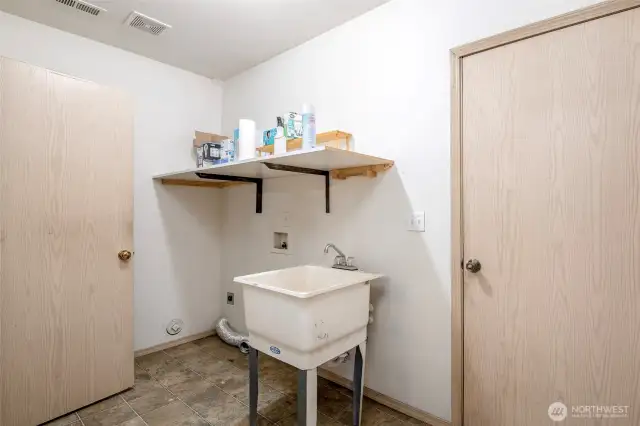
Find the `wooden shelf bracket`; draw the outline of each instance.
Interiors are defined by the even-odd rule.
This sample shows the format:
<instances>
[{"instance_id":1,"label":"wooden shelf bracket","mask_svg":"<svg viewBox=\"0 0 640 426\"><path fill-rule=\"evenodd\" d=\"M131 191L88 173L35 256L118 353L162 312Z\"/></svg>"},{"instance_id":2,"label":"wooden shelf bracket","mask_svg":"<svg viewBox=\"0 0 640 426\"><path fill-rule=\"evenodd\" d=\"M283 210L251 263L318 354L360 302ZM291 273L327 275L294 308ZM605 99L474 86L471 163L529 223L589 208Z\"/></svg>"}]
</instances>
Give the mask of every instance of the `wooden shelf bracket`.
<instances>
[{"instance_id":1,"label":"wooden shelf bracket","mask_svg":"<svg viewBox=\"0 0 640 426\"><path fill-rule=\"evenodd\" d=\"M256 213L261 214L262 212L263 178L255 178L234 176L203 173L197 172L195 173L200 179L217 180L232 182L252 183L256 184Z\"/></svg>"},{"instance_id":2,"label":"wooden shelf bracket","mask_svg":"<svg viewBox=\"0 0 640 426\"><path fill-rule=\"evenodd\" d=\"M339 169L335 169L331 171L331 177L340 180L344 180L350 177L361 176L372 178L376 177L378 173L385 171L391 168L394 163L390 162L391 163L384 164L356 167L347 168Z\"/></svg>"},{"instance_id":3,"label":"wooden shelf bracket","mask_svg":"<svg viewBox=\"0 0 640 426\"><path fill-rule=\"evenodd\" d=\"M329 171L306 168L300 167L277 164L269 163L265 162L263 164L272 170L286 171L296 173L316 175L320 175L325 177L325 194L326 214L330 213L330 173Z\"/></svg>"}]
</instances>

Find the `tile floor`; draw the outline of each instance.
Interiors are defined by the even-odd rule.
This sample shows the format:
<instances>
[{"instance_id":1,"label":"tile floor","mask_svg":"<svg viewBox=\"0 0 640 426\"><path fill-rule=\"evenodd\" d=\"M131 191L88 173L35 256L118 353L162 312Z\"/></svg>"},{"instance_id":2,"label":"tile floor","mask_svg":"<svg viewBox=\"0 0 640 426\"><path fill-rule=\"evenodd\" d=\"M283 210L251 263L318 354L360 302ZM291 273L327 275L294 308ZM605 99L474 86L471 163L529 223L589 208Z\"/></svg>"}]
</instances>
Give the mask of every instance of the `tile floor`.
<instances>
[{"instance_id":1,"label":"tile floor","mask_svg":"<svg viewBox=\"0 0 640 426\"><path fill-rule=\"evenodd\" d=\"M133 388L46 424L50 426L229 426L249 425L248 390L248 358L235 348L228 346L216 337L209 337L197 341L137 358L135 369L135 384ZM262 354L259 359L260 376L259 413L259 425L295 426L297 372L294 368ZM318 377L318 426L350 425L352 412L351 405L351 391ZM404 426L425 424L366 398L363 407L363 426Z\"/></svg>"}]
</instances>

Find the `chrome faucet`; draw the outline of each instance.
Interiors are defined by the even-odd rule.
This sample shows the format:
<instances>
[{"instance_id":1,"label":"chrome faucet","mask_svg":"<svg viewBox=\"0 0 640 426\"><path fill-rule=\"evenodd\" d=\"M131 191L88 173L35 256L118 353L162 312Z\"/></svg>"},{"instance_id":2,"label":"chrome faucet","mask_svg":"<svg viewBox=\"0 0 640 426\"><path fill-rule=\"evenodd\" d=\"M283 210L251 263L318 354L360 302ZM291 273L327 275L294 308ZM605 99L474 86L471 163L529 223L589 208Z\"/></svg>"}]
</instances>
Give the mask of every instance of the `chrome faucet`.
<instances>
[{"instance_id":1,"label":"chrome faucet","mask_svg":"<svg viewBox=\"0 0 640 426\"><path fill-rule=\"evenodd\" d=\"M338 248L334 244L330 243L325 246L324 251L325 255L329 253L329 249L331 248L336 251L337 255L334 260L333 268L354 271L358 269L354 264L354 257L348 257Z\"/></svg>"}]
</instances>

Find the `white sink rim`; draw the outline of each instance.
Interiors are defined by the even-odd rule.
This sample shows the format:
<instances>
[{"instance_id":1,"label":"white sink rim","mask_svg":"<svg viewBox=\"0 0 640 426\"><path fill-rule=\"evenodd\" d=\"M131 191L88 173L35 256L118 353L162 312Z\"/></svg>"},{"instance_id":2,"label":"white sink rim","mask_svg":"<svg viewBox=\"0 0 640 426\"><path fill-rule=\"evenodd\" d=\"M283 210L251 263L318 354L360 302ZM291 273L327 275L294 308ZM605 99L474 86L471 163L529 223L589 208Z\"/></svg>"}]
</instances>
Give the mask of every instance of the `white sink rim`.
<instances>
[{"instance_id":1,"label":"white sink rim","mask_svg":"<svg viewBox=\"0 0 640 426\"><path fill-rule=\"evenodd\" d=\"M268 271L243 276L235 277L233 282L260 288L303 299L312 297L384 277L382 274L368 273L360 271L351 271L314 265L303 265L299 266ZM273 280L277 280L276 275L283 275L280 279L298 280L309 277L307 273L325 274L325 278L330 278L331 282L318 284L314 282L309 289L293 289L290 285L273 283Z\"/></svg>"}]
</instances>

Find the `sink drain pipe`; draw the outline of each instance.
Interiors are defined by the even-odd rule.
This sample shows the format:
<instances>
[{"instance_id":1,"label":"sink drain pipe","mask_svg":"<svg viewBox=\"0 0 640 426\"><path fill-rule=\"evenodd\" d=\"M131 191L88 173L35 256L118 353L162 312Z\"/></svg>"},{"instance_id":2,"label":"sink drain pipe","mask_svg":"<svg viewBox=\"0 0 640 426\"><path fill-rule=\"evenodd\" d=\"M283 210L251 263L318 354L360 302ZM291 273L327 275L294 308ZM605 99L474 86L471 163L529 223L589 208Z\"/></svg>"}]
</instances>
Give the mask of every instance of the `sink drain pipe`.
<instances>
[{"instance_id":1,"label":"sink drain pipe","mask_svg":"<svg viewBox=\"0 0 640 426\"><path fill-rule=\"evenodd\" d=\"M215 326L216 333L224 342L230 345L238 347L242 353L247 354L249 351L248 335L242 334L237 332L232 329L227 319L225 318L220 318L217 322Z\"/></svg>"}]
</instances>

